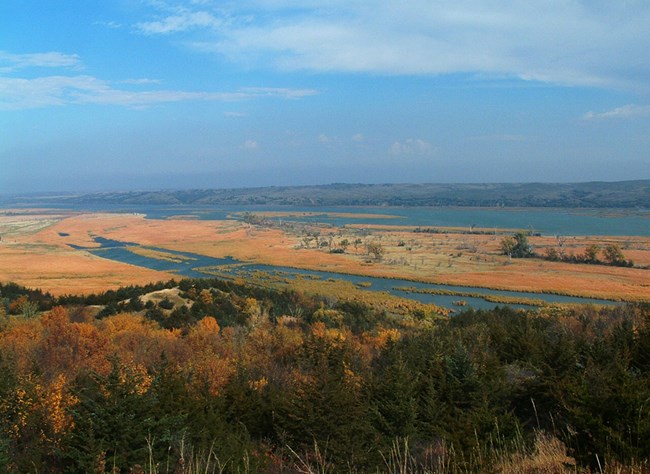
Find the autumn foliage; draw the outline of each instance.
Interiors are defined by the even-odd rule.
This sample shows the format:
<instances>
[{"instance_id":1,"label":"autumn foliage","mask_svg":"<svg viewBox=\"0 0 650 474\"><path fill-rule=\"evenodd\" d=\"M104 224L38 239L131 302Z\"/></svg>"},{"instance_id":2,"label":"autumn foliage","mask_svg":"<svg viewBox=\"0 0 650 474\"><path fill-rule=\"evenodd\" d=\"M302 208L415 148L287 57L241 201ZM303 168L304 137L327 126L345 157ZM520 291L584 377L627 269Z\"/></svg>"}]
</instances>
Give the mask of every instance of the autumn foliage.
<instances>
[{"instance_id":1,"label":"autumn foliage","mask_svg":"<svg viewBox=\"0 0 650 474\"><path fill-rule=\"evenodd\" d=\"M482 312L469 311L451 318L392 313L355 301L330 301L291 291L277 291L213 280L165 283L177 296L171 308L144 302L146 289L134 287L118 291L121 301L103 294L69 300L68 307L58 306L34 316L4 314L0 338L0 472L269 472L565 472L648 468L650 450L650 307L639 305L608 308L546 309L533 314L505 308ZM102 299L104 308L95 319L79 308Z\"/></svg>"}]
</instances>

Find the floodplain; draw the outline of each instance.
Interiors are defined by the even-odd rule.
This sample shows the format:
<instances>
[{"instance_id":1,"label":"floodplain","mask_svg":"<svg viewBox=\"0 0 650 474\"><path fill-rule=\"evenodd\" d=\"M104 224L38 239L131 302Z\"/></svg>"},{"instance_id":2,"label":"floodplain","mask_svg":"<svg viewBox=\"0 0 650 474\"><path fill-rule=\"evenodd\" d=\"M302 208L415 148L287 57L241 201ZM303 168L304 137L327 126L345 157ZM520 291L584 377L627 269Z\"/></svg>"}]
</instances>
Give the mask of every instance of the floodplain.
<instances>
[{"instance_id":1,"label":"floodplain","mask_svg":"<svg viewBox=\"0 0 650 474\"><path fill-rule=\"evenodd\" d=\"M101 247L97 239L108 239L127 243L132 255L161 260L187 260L180 252L221 259L228 257L240 262L381 278L391 278L457 286L476 288L543 293L636 302L650 300L650 237L625 235L548 235L529 231L529 242L540 257L550 249L558 249L569 255L581 255L591 246L616 245L634 265L630 267L551 261L541 258L510 258L501 251L501 242L505 237L526 227L430 226L403 225L390 209L380 211L355 207L345 212L261 211L237 211L217 220L203 218L179 208L171 217L148 219L145 213L119 213L42 209L7 209L0 212L0 279L50 292L54 295L95 292L127 285L135 285L177 277L173 272L157 270L101 257L91 250ZM328 286L295 282L310 291L326 291Z\"/></svg>"}]
</instances>

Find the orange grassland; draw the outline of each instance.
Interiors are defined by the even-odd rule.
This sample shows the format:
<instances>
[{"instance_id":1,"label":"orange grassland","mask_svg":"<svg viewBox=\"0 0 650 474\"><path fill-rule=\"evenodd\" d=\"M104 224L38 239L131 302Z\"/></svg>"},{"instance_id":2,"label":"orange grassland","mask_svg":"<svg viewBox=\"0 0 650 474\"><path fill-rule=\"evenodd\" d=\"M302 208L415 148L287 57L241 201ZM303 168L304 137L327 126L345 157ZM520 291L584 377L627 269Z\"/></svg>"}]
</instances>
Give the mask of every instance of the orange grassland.
<instances>
[{"instance_id":1,"label":"orange grassland","mask_svg":"<svg viewBox=\"0 0 650 474\"><path fill-rule=\"evenodd\" d=\"M140 215L124 214L79 214L42 215L36 211L28 216L0 215L0 279L42 289L56 294L93 292L130 284L138 284L172 278L173 274L149 270L96 257L86 251L72 249L68 244L94 246L93 236L97 236L151 246L218 257L231 256L243 261L375 276L396 277L433 282L539 292L548 292L634 301L650 301L650 240L646 237L568 237L562 243L567 253L581 254L587 245L616 243L622 248L626 258L635 261L635 268L551 262L538 259L510 259L498 252L502 235L464 233L466 229L451 229L439 234L414 233L411 228L386 226L333 228L321 225L277 224L255 225L237 221L215 221L184 219L149 220ZM554 237L531 237L530 242L541 255L546 248L560 245ZM380 262L367 255L366 243L379 243L385 252ZM345 240L349 241L344 253L330 253ZM318 235L318 248L316 240L305 237Z\"/></svg>"}]
</instances>

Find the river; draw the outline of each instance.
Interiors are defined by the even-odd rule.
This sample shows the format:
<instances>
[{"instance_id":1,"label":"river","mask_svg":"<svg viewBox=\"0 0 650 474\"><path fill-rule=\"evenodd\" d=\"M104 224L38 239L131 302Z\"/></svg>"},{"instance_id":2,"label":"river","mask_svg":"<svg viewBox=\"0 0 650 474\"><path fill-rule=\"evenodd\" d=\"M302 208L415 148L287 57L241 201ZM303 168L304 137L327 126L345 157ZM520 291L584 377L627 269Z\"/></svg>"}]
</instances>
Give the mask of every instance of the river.
<instances>
[{"instance_id":1,"label":"river","mask_svg":"<svg viewBox=\"0 0 650 474\"><path fill-rule=\"evenodd\" d=\"M148 257L128 250L139 245L135 243L123 242L97 237L96 241L101 247L85 248L73 245L74 248L86 250L98 256L121 262L161 271L174 273L182 277L195 278L213 277L215 273L221 276L250 278L261 273L290 280L301 277L306 277L323 280L333 279L347 281L367 291L379 291L401 297L456 310L466 307L477 309L490 309L500 304L489 299L493 297L541 300L547 303L598 304L610 305L619 304L613 301L590 298L583 298L551 294L496 290L476 287L467 287L417 282L394 278L380 278L311 270L306 270L277 266L244 263L231 258L215 258L202 255L159 248L147 247L147 249L164 253L178 258L166 259ZM520 308L531 308L535 305L514 303L509 306ZM436 292L443 292L451 294L436 294Z\"/></svg>"},{"instance_id":2,"label":"river","mask_svg":"<svg viewBox=\"0 0 650 474\"><path fill-rule=\"evenodd\" d=\"M60 208L79 211L98 212L120 212L144 214L151 219L165 219L180 215L209 220L238 219L245 213L289 213L294 216L273 217L278 220L316 222L340 226L348 224L377 224L430 227L449 227L495 229L522 229L544 235L579 236L600 236L604 235L627 236L650 236L650 210L640 209L490 208L427 207L356 207L235 206L151 205L118 205L97 203L72 206L68 203L44 202L30 202L23 207ZM362 217L350 216L359 213Z\"/></svg>"}]
</instances>

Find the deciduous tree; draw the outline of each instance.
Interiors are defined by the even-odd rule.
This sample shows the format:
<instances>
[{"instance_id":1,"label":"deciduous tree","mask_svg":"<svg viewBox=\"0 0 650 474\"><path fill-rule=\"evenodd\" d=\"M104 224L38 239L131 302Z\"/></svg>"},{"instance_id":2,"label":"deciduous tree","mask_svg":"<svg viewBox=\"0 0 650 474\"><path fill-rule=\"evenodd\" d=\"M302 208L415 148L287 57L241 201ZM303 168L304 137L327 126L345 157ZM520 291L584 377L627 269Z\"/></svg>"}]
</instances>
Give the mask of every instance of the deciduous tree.
<instances>
[{"instance_id":1,"label":"deciduous tree","mask_svg":"<svg viewBox=\"0 0 650 474\"><path fill-rule=\"evenodd\" d=\"M527 235L523 232L518 232L512 237L508 236L501 240L501 249L503 254L513 258L524 258L533 257L534 255L533 247L529 244Z\"/></svg>"},{"instance_id":2,"label":"deciduous tree","mask_svg":"<svg viewBox=\"0 0 650 474\"><path fill-rule=\"evenodd\" d=\"M627 261L622 251L618 245L614 244L607 245L603 251L604 258L606 262L612 265L623 266L627 264Z\"/></svg>"},{"instance_id":3,"label":"deciduous tree","mask_svg":"<svg viewBox=\"0 0 650 474\"><path fill-rule=\"evenodd\" d=\"M599 263L598 255L600 251L600 246L596 244L592 244L585 248L583 258L586 263Z\"/></svg>"},{"instance_id":4,"label":"deciduous tree","mask_svg":"<svg viewBox=\"0 0 650 474\"><path fill-rule=\"evenodd\" d=\"M380 243L376 242L369 242L366 244L366 248L368 255L372 256L375 261L380 262L383 258L385 252L384 248Z\"/></svg>"}]
</instances>

